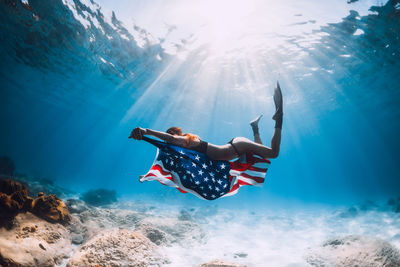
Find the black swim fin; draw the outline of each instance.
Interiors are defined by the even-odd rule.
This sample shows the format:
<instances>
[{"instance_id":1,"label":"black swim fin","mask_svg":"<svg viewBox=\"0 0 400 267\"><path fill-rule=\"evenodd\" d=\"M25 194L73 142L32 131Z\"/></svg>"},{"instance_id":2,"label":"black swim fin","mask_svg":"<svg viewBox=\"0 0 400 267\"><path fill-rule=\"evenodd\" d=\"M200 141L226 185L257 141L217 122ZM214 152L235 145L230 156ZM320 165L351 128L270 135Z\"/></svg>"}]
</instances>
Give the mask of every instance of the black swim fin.
<instances>
[{"instance_id":1,"label":"black swim fin","mask_svg":"<svg viewBox=\"0 0 400 267\"><path fill-rule=\"evenodd\" d=\"M272 118L272 119L276 121L275 129L276 128L282 128L283 112L283 99L281 89L278 81L274 91L274 100L276 111Z\"/></svg>"}]
</instances>

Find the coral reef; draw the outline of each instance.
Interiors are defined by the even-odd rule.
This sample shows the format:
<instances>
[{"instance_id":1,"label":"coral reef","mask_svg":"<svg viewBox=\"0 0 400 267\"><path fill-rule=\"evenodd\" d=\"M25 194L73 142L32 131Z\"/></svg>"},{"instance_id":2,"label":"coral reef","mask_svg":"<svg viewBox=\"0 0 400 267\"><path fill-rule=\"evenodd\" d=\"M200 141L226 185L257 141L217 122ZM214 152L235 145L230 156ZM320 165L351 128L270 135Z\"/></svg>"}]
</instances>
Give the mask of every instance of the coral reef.
<instances>
[{"instance_id":1,"label":"coral reef","mask_svg":"<svg viewBox=\"0 0 400 267\"><path fill-rule=\"evenodd\" d=\"M248 220L240 216L233 216L230 211L222 211L215 205L199 208L182 208L174 209L169 212L163 212L163 208L141 202L118 202L111 206L95 206L79 199L69 199L64 202L55 196L41 193L35 198L29 197L29 189L25 185L10 179L0 180L0 198L1 218L11 218L13 223L6 227L0 227L0 266L97 266L157 266L183 264L179 257L185 256L186 265L204 267L244 267L250 263L258 265L265 259L275 260L272 265L282 261L278 250L269 255L260 255L260 259L255 260L251 250L229 246L223 251L215 250L215 246L220 247L224 246L222 239L228 238L230 243L237 239L229 240L230 236L240 232L230 232L226 227L242 229L243 225L234 222L241 219ZM387 238L393 245L382 239L360 235L352 235L330 239L320 245L299 252L299 259L291 259L292 264L309 264L313 266L400 266L400 254L395 246L399 244L395 229L391 237ZM392 199L381 205L369 201L364 204L356 205L329 213L328 219L340 224L357 220L363 216L374 217L381 212L387 214L388 227L393 227L398 219L396 212L397 199ZM266 222L291 221L289 218L269 215ZM247 242L265 244L258 240L249 240L244 237L243 242ZM255 233L259 236L264 231L258 228ZM268 233L276 226L266 227ZM211 254L203 257L202 252ZM253 212L251 216L260 216ZM222 237L213 238L215 234ZM266 251L271 252L266 245ZM196 250L201 251L190 254ZM220 230L212 228L220 227Z\"/></svg>"},{"instance_id":2,"label":"coral reef","mask_svg":"<svg viewBox=\"0 0 400 267\"><path fill-rule=\"evenodd\" d=\"M32 209L32 203L33 199L28 196L28 189L20 183L9 179L0 180L0 226L4 226L7 228L11 228L13 223L14 218L18 213L28 211Z\"/></svg>"},{"instance_id":3,"label":"coral reef","mask_svg":"<svg viewBox=\"0 0 400 267\"><path fill-rule=\"evenodd\" d=\"M44 193L39 193L37 198L34 199L28 196L29 189L20 183L10 179L0 180L0 226L4 226L7 228L12 228L14 218L18 213L29 211L38 216L50 222L66 223L70 220L69 211L61 199L54 195L45 196Z\"/></svg>"},{"instance_id":4,"label":"coral reef","mask_svg":"<svg viewBox=\"0 0 400 267\"><path fill-rule=\"evenodd\" d=\"M61 199L54 195L45 196L44 193L39 193L37 199L33 200L32 207L32 213L50 222L54 222L65 223L70 221L70 217L69 212L66 206Z\"/></svg>"}]
</instances>

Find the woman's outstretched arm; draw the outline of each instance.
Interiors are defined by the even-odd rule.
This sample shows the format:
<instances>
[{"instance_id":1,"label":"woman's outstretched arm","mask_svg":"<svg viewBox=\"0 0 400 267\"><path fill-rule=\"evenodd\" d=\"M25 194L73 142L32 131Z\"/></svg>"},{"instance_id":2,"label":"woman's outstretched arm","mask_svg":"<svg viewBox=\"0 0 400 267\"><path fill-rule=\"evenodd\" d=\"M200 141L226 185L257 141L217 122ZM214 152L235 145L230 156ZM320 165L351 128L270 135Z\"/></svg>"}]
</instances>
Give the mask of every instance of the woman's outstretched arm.
<instances>
[{"instance_id":1,"label":"woman's outstretched arm","mask_svg":"<svg viewBox=\"0 0 400 267\"><path fill-rule=\"evenodd\" d=\"M136 127L138 128L133 129L129 137L130 138L132 138L136 140L142 140L143 135L151 135L165 141L165 142L176 145L180 145L184 144L186 138L182 136L178 136L172 135L168 133L158 131L146 128Z\"/></svg>"}]
</instances>

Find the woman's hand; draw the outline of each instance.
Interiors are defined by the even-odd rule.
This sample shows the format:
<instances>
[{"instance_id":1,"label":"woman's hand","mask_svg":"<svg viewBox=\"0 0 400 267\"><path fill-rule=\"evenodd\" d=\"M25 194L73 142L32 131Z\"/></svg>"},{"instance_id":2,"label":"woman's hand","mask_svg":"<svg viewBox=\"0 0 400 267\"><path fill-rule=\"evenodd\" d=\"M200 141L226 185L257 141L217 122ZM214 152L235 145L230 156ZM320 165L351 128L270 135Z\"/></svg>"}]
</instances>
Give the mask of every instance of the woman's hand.
<instances>
[{"instance_id":1,"label":"woman's hand","mask_svg":"<svg viewBox=\"0 0 400 267\"><path fill-rule=\"evenodd\" d=\"M130 138L132 138L136 140L142 140L143 135L147 134L146 133L146 129L145 129L138 127L134 129L133 129L129 137Z\"/></svg>"}]
</instances>

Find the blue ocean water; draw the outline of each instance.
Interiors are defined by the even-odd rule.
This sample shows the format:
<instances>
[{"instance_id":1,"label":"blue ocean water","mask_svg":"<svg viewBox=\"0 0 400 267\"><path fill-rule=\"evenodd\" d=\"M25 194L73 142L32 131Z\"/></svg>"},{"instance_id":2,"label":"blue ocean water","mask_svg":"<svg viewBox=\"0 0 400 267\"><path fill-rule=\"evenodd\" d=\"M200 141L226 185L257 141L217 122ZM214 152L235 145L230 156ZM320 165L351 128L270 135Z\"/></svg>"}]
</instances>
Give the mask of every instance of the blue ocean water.
<instances>
[{"instance_id":1,"label":"blue ocean water","mask_svg":"<svg viewBox=\"0 0 400 267\"><path fill-rule=\"evenodd\" d=\"M118 18L118 10L112 13L93 1L67 0L61 1L13 0L0 2L1 41L0 82L0 153L13 159L20 173L51 179L57 184L79 192L99 188L115 189L120 198L139 198L199 205L208 204L192 195L184 194L156 183L139 183L138 176L146 173L153 161L156 149L148 143L127 139L131 130L139 126L163 131L172 126L179 126L186 132L198 134L203 140L222 145L235 136L253 137L248 122L259 114L264 114L260 127L263 142L268 145L273 132L272 116L274 109L272 98L274 83L279 79L283 92L285 104L281 151L279 157L273 160L263 187L242 187L237 195L217 200L213 204L231 206L272 207L277 203L311 202L315 203L342 204L400 196L399 134L400 66L400 1L361 1L354 3L344 3L346 11L327 21L308 15L313 4L280 10L290 21L271 16L264 18L253 12L232 29L218 20L215 25L225 26L211 36L209 28L196 25L179 33L180 25L167 26L162 38L139 24L129 25ZM132 14L143 18L151 8L139 0ZM257 25L266 26L266 20L271 28L261 30ZM270 9L275 10L273 2L269 2Z\"/></svg>"}]
</instances>

